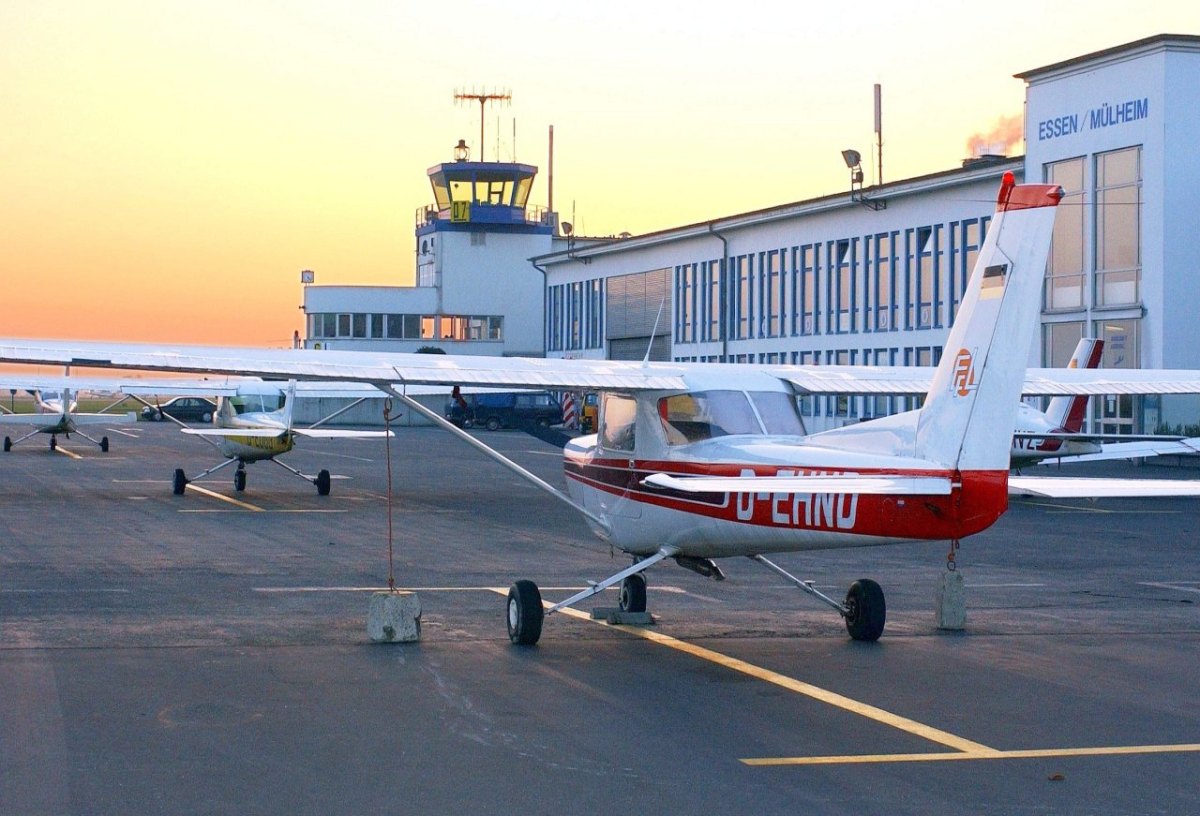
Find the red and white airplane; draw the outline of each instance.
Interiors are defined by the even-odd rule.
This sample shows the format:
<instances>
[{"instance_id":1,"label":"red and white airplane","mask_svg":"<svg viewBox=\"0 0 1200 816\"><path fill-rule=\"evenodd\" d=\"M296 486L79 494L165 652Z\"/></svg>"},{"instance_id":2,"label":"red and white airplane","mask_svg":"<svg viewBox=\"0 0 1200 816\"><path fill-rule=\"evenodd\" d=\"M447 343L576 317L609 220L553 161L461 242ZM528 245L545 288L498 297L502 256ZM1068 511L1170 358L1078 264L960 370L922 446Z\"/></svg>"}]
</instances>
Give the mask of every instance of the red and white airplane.
<instances>
[{"instance_id":1,"label":"red and white airplane","mask_svg":"<svg viewBox=\"0 0 1200 816\"><path fill-rule=\"evenodd\" d=\"M854 639L873 641L883 632L886 614L883 592L872 579L855 581L843 602L827 597L766 558L773 553L868 546L918 540L958 540L990 527L1006 510L1010 491L1042 495L1101 496L1200 495L1200 482L1009 476L1010 455L1020 396L1028 384L1024 354L1014 354L1004 338L1027 336L1037 319L1043 275L1060 188L1052 185L1017 185L1007 173L999 191L995 216L922 408L816 434L805 434L796 407L797 380L813 379L802 367L465 357L414 354L182 347L170 349L119 344L0 339L0 361L245 375L372 384L580 511L597 534L632 557L633 565L549 607L532 581L515 581L507 598L507 631L514 644L533 644L540 638L544 615L575 604L619 583L622 609L645 611L645 570L666 558L711 577L720 577L714 558L750 557L837 610ZM602 392L598 433L572 441L564 450L568 494L536 477L405 395L409 385L547 388ZM842 385L895 393L894 382L881 388L877 371L839 371ZM1116 388L1091 392L1085 379L1075 379L1056 393L1120 393Z\"/></svg>"}]
</instances>

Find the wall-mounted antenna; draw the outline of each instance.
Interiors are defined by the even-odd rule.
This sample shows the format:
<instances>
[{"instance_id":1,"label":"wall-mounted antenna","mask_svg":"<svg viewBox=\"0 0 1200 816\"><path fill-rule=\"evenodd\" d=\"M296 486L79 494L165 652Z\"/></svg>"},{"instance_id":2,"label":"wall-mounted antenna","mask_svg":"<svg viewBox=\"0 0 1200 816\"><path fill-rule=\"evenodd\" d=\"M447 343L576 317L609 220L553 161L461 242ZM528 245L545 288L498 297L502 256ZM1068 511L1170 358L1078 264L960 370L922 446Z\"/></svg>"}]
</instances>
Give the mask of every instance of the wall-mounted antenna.
<instances>
[{"instance_id":1,"label":"wall-mounted antenna","mask_svg":"<svg viewBox=\"0 0 1200 816\"><path fill-rule=\"evenodd\" d=\"M874 86L874 121L877 146L877 184L882 185L883 181L882 166L882 116L881 93L881 85L877 82Z\"/></svg>"},{"instance_id":2,"label":"wall-mounted antenna","mask_svg":"<svg viewBox=\"0 0 1200 816\"><path fill-rule=\"evenodd\" d=\"M485 148L484 131L485 107L490 102L502 102L510 105L512 96L510 90L477 91L473 88L469 92L465 90L455 90L454 97L457 102L464 102L477 101L480 105L480 129L479 148L481 160L483 157Z\"/></svg>"}]
</instances>

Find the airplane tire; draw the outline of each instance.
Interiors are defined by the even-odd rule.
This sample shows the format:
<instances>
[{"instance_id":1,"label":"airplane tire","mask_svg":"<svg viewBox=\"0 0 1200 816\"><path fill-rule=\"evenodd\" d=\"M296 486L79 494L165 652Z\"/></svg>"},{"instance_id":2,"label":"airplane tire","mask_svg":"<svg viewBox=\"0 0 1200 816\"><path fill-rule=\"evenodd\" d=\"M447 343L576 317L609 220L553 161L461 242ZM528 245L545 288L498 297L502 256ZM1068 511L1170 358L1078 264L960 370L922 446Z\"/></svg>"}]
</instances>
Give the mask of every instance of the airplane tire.
<instances>
[{"instance_id":1,"label":"airplane tire","mask_svg":"<svg viewBox=\"0 0 1200 816\"><path fill-rule=\"evenodd\" d=\"M234 483L235 491L240 492L245 491L247 479L245 470L236 470L234 476Z\"/></svg>"},{"instance_id":2,"label":"airplane tire","mask_svg":"<svg viewBox=\"0 0 1200 816\"><path fill-rule=\"evenodd\" d=\"M331 480L329 471L324 469L319 472L315 481L317 491L320 496L326 496L330 494Z\"/></svg>"},{"instance_id":3,"label":"airplane tire","mask_svg":"<svg viewBox=\"0 0 1200 816\"><path fill-rule=\"evenodd\" d=\"M12 444L11 438L6 436L4 439L3 448L4 452L11 452Z\"/></svg>"},{"instance_id":4,"label":"airplane tire","mask_svg":"<svg viewBox=\"0 0 1200 816\"><path fill-rule=\"evenodd\" d=\"M52 436L49 443L49 449L52 451L56 450L57 446L57 442L56 437Z\"/></svg>"},{"instance_id":5,"label":"airplane tire","mask_svg":"<svg viewBox=\"0 0 1200 816\"><path fill-rule=\"evenodd\" d=\"M544 615L540 592L536 584L528 580L518 580L510 588L507 601L507 626L510 639L514 645L535 645L540 637Z\"/></svg>"},{"instance_id":6,"label":"airplane tire","mask_svg":"<svg viewBox=\"0 0 1200 816\"><path fill-rule=\"evenodd\" d=\"M107 436L103 436L100 442L100 447L101 451L107 453L109 450L109 440Z\"/></svg>"},{"instance_id":7,"label":"airplane tire","mask_svg":"<svg viewBox=\"0 0 1200 816\"><path fill-rule=\"evenodd\" d=\"M845 602L847 610L845 617L846 626L851 638L857 641L873 642L878 640L884 629L886 618L886 606L883 591L876 582L870 579L859 579L850 586Z\"/></svg>"},{"instance_id":8,"label":"airplane tire","mask_svg":"<svg viewBox=\"0 0 1200 816\"><path fill-rule=\"evenodd\" d=\"M173 495L183 495L187 484L187 479L183 469L175 469L173 477Z\"/></svg>"},{"instance_id":9,"label":"airplane tire","mask_svg":"<svg viewBox=\"0 0 1200 816\"><path fill-rule=\"evenodd\" d=\"M634 613L641 613L646 611L647 601L647 582L645 576L641 574L633 574L622 580L619 596L619 604L622 611Z\"/></svg>"}]
</instances>

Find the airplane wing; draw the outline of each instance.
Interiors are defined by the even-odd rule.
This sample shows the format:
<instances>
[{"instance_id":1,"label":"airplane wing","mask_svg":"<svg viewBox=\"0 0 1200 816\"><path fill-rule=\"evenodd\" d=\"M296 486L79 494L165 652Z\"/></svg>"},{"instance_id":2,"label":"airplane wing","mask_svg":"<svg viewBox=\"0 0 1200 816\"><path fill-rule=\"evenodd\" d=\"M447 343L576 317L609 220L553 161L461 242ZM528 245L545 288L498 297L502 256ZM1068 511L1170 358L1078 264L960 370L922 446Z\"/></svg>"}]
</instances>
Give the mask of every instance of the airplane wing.
<instances>
[{"instance_id":1,"label":"airplane wing","mask_svg":"<svg viewBox=\"0 0 1200 816\"><path fill-rule=\"evenodd\" d=\"M1200 480L1176 480L1062 477L1010 476L1008 482L1010 495L1055 498L1103 498L1136 497L1200 496Z\"/></svg>"},{"instance_id":2,"label":"airplane wing","mask_svg":"<svg viewBox=\"0 0 1200 816\"><path fill-rule=\"evenodd\" d=\"M569 359L478 357L428 354L187 346L169 348L133 344L38 340L0 340L0 361L106 368L224 374L317 381L421 385L577 389L683 389L682 364Z\"/></svg>"},{"instance_id":3,"label":"airplane wing","mask_svg":"<svg viewBox=\"0 0 1200 816\"><path fill-rule=\"evenodd\" d=\"M579 359L477 357L452 355L192 346L167 347L135 344L26 339L1 339L0 362L7 362L239 376L346 383L517 388L652 390L683 389L683 372L720 371L721 363L664 363ZM1033 369L1028 370L1024 391L1026 395L1200 393L1200 371L1184 370L1095 369ZM881 366L796 366L762 365L755 368L792 383L800 392L850 394L927 394L934 369L925 367Z\"/></svg>"},{"instance_id":4,"label":"airplane wing","mask_svg":"<svg viewBox=\"0 0 1200 816\"><path fill-rule=\"evenodd\" d=\"M882 495L951 495L952 482L948 477L919 477L842 475L753 477L679 477L657 472L641 481L644 485L692 493L848 493Z\"/></svg>"},{"instance_id":5,"label":"airplane wing","mask_svg":"<svg viewBox=\"0 0 1200 816\"><path fill-rule=\"evenodd\" d=\"M1029 396L1088 395L1188 394L1200 393L1200 371L1184 369L1102 369L1028 368L1022 394ZM789 382L802 392L814 394L899 395L923 395L928 392L935 368L918 366L765 366L764 370Z\"/></svg>"},{"instance_id":6,"label":"airplane wing","mask_svg":"<svg viewBox=\"0 0 1200 816\"><path fill-rule=\"evenodd\" d=\"M294 427L292 431L293 435L315 438L354 439L381 438L395 436L392 431L373 431L348 429L344 430L334 429L307 429Z\"/></svg>"},{"instance_id":7,"label":"airplane wing","mask_svg":"<svg viewBox=\"0 0 1200 816\"><path fill-rule=\"evenodd\" d=\"M57 425L63 421L63 415L59 413L6 413L0 415L0 424L7 424L24 425L38 427L51 427ZM71 423L77 426L82 425L119 425L136 423L137 417L128 413L83 413L71 412L70 417Z\"/></svg>"},{"instance_id":8,"label":"airplane wing","mask_svg":"<svg viewBox=\"0 0 1200 816\"><path fill-rule=\"evenodd\" d=\"M185 427L180 430L186 434L207 437L271 438L280 438L287 434L287 429L257 428L216 428L200 429Z\"/></svg>"}]
</instances>

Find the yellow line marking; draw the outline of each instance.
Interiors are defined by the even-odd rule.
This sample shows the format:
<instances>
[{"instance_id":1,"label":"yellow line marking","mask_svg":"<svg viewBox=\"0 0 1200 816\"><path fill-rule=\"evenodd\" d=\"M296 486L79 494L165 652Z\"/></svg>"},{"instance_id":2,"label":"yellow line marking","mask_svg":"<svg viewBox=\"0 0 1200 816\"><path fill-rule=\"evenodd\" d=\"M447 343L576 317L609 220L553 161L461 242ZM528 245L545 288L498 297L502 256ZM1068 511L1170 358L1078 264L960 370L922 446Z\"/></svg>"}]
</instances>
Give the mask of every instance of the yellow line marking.
<instances>
[{"instance_id":1,"label":"yellow line marking","mask_svg":"<svg viewBox=\"0 0 1200 816\"><path fill-rule=\"evenodd\" d=\"M599 624L624 631L642 638L809 697L813 699L906 732L930 741L965 752L981 755L991 755L999 752L989 747L813 685L694 644L688 643L663 634L639 627L609 624L605 621L592 621ZM566 608L558 612L592 622L591 616L576 609Z\"/></svg>"},{"instance_id":2,"label":"yellow line marking","mask_svg":"<svg viewBox=\"0 0 1200 816\"><path fill-rule=\"evenodd\" d=\"M847 764L870 764L912 762L932 762L943 761L1048 758L1157 754L1166 753L1191 753L1200 752L1200 744L1167 744L1155 745L1046 749L1037 749L979 752L971 751L948 753L859 755L767 758L748 758L739 760L744 764L757 767Z\"/></svg>"},{"instance_id":3,"label":"yellow line marking","mask_svg":"<svg viewBox=\"0 0 1200 816\"><path fill-rule=\"evenodd\" d=\"M82 456L64 448L61 446L57 446L53 449L57 452L77 460L81 460L83 458Z\"/></svg>"},{"instance_id":4,"label":"yellow line marking","mask_svg":"<svg viewBox=\"0 0 1200 816\"><path fill-rule=\"evenodd\" d=\"M192 484L187 484L186 489L191 490L216 499L229 503L247 510L258 512L264 512L264 508L240 501Z\"/></svg>"}]
</instances>

